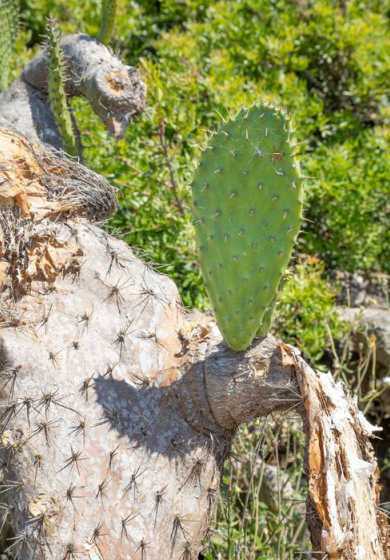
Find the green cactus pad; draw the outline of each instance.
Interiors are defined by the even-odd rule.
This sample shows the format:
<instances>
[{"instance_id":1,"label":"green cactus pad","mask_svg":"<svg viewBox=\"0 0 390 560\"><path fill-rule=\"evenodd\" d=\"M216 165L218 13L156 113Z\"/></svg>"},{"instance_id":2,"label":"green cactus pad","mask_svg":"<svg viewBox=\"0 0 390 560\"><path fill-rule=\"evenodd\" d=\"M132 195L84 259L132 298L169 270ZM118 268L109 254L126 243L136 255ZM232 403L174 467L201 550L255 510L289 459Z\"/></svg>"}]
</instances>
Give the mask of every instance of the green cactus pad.
<instances>
[{"instance_id":1,"label":"green cactus pad","mask_svg":"<svg viewBox=\"0 0 390 560\"><path fill-rule=\"evenodd\" d=\"M212 136L199 164L193 184L193 211L199 251L200 263L206 286L214 308L218 324L227 344L234 350L245 350L257 334L264 335L269 328L276 294L281 277L288 263L295 239L300 227L302 208L302 189L298 166L293 157L288 119L283 112L267 106L255 106L250 109L241 111L234 119L222 125L218 132Z\"/></svg>"}]
</instances>

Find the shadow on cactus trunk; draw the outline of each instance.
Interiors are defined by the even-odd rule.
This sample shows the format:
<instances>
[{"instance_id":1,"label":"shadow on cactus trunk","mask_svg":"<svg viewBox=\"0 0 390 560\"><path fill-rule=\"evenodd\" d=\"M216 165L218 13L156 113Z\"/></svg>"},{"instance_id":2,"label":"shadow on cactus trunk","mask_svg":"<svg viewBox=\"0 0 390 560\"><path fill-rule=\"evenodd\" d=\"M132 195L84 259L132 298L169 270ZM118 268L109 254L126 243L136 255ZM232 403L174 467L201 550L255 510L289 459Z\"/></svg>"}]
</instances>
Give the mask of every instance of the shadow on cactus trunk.
<instances>
[{"instance_id":1,"label":"shadow on cactus trunk","mask_svg":"<svg viewBox=\"0 0 390 560\"><path fill-rule=\"evenodd\" d=\"M115 207L112 187L94 173L39 144L35 132L27 139L9 125L0 130L0 170L1 408L0 412L2 479L0 488L6 547L15 558L97 559L182 560L198 557L212 520L221 469L238 426L254 418L294 407L302 414L307 441L308 522L316 558L386 558L386 523L377 509L378 473L369 438L374 431L330 374L317 374L302 360L299 351L270 336L256 339L248 351L235 353L225 346L213 320L198 313L189 314L182 308L175 284L140 261L126 244L106 234L95 223L103 220ZM0 108L9 105L10 97L1 97Z\"/></svg>"}]
</instances>

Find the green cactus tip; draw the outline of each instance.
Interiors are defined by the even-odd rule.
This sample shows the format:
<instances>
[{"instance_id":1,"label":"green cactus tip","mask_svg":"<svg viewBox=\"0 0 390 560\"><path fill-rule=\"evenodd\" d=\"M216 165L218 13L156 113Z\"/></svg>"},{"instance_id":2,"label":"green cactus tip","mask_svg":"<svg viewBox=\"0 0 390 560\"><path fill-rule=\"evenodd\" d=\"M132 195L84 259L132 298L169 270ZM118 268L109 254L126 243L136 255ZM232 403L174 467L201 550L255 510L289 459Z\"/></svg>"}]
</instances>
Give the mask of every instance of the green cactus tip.
<instances>
[{"instance_id":1,"label":"green cactus tip","mask_svg":"<svg viewBox=\"0 0 390 560\"><path fill-rule=\"evenodd\" d=\"M1 63L0 72L0 91L4 91L9 86L10 67L12 55L14 51L19 22L19 4L18 0L0 0L0 59Z\"/></svg>"},{"instance_id":2,"label":"green cactus tip","mask_svg":"<svg viewBox=\"0 0 390 560\"><path fill-rule=\"evenodd\" d=\"M100 31L98 37L101 42L105 44L108 44L113 35L116 15L117 9L117 0L102 0Z\"/></svg>"},{"instance_id":3,"label":"green cactus tip","mask_svg":"<svg viewBox=\"0 0 390 560\"><path fill-rule=\"evenodd\" d=\"M214 308L217 322L227 344L234 350L245 350L251 343L256 335L264 336L270 328L278 286L289 261L295 239L299 231L302 212L302 186L297 162L294 161L289 120L283 112L268 106L254 106L249 109L240 111L235 118L223 124L217 133L213 135L200 161L193 183L193 209L200 264L207 290Z\"/></svg>"},{"instance_id":4,"label":"green cactus tip","mask_svg":"<svg viewBox=\"0 0 390 560\"><path fill-rule=\"evenodd\" d=\"M65 87L65 68L62 51L60 46L61 34L56 21L49 18L47 28L48 71L48 96L51 109L57 126L62 139L65 152L73 156L78 155L78 149L72 121L71 113L67 101Z\"/></svg>"}]
</instances>

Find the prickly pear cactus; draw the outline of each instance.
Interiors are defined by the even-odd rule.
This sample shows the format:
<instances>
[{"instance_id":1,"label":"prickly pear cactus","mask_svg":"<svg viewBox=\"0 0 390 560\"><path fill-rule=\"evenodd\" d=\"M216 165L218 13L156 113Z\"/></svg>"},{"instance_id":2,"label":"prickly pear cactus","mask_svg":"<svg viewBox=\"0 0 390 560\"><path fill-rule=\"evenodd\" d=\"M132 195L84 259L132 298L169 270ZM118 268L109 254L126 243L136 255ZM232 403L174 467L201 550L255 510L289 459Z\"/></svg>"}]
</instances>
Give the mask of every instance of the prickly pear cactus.
<instances>
[{"instance_id":1,"label":"prickly pear cactus","mask_svg":"<svg viewBox=\"0 0 390 560\"><path fill-rule=\"evenodd\" d=\"M71 114L69 108L66 96L65 87L65 72L63 56L60 46L61 35L59 29L55 20L49 19L47 27L47 38L49 59L48 72L48 95L51 109L53 113L55 121L63 141L63 145L64 149L68 154L76 156L78 152L76 138L74 132Z\"/></svg>"},{"instance_id":2,"label":"prickly pear cactus","mask_svg":"<svg viewBox=\"0 0 390 560\"><path fill-rule=\"evenodd\" d=\"M302 187L297 164L293 159L289 120L283 112L269 106L255 106L250 109L240 111L235 118L222 125L218 132L212 136L199 164L193 184L193 210L199 250L200 263L206 286L214 308L219 327L227 344L234 350L243 350L249 346L256 334L265 335L270 326L273 306L280 279L288 263L294 242L300 227L302 208Z\"/></svg>"}]
</instances>

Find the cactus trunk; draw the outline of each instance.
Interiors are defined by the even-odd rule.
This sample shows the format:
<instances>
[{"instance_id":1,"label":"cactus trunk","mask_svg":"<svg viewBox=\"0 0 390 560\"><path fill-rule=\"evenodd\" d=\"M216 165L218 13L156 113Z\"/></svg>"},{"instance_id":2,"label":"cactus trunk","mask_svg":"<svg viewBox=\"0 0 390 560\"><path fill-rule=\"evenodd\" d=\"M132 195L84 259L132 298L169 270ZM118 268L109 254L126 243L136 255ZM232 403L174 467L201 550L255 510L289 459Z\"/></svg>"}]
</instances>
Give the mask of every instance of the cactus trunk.
<instances>
[{"instance_id":1,"label":"cactus trunk","mask_svg":"<svg viewBox=\"0 0 390 560\"><path fill-rule=\"evenodd\" d=\"M222 463L228 452L237 422L249 420L247 414L269 412L262 395L272 395L272 408L297 401L296 387L289 374L278 380L275 390L267 375L250 377L259 354L264 364L270 364L276 351L274 339L267 340L243 362L241 382L230 388L238 358L224 347L207 357L209 346L201 343L206 332L215 348L222 342L211 321L202 319L203 326L188 319L181 306L177 289L171 280L154 272L134 256L130 248L88 222L103 220L115 207L112 188L100 178L75 162L65 161L30 144L16 134L0 129L0 169L8 169L0 206L1 309L10 312L1 316L0 359L0 422L2 473L0 492L4 510L10 513L12 535L6 544L20 559L100 558L99 553L105 560L197 558L214 510ZM208 365L207 384L204 384L202 354ZM223 361L224 379L214 367ZM228 394L230 401L221 402L220 396Z\"/></svg>"},{"instance_id":2,"label":"cactus trunk","mask_svg":"<svg viewBox=\"0 0 390 560\"><path fill-rule=\"evenodd\" d=\"M6 529L1 531L5 546L16 560L69 560L81 558L92 560L195 560L202 549L214 511L221 469L238 425L274 411L305 407L308 439L309 517L315 550L334 555L335 545L340 560L358 557L363 552L368 560L383 560L378 510L377 466L367 437L373 430L329 375L318 375L304 363L297 350L267 336L245 353L232 352L221 343L221 337L210 318L184 313L174 283L141 262L126 244L111 237L90 222L103 220L115 207L112 188L103 179L74 162L64 160L12 132L0 128L0 295L0 509ZM340 464L349 466L340 478ZM359 498L354 500L350 488L355 490Z\"/></svg>"},{"instance_id":3,"label":"cactus trunk","mask_svg":"<svg viewBox=\"0 0 390 560\"><path fill-rule=\"evenodd\" d=\"M137 259L130 248L89 222L102 222L116 207L113 189L102 178L75 162L60 157L39 143L29 114L46 107L43 95L36 95L36 88L45 91L47 80L46 54L42 53L31 63L10 91L0 96L0 124L12 122L12 131L0 126L0 488L1 537L14 560L71 560L81 558L94 560L195 560L202 549L213 514L221 469L238 425L277 410L305 409L305 427L307 431L308 517L315 552L345 560L365 555L366 560L385 560L385 526L379 506L378 470L368 438L373 429L328 374L318 375L303 362L298 351L268 336L244 353L231 352L222 342L212 319L183 311L175 284ZM142 109L145 89L137 77L122 69L104 46L84 36L72 36L61 43L74 70L68 85L73 91L87 95L98 111L109 106L115 118L125 126L130 116ZM44 123L49 143L58 139L45 115ZM26 128L28 139L14 132L22 127ZM120 86L124 93L119 98L111 92ZM98 103L104 94L108 104Z\"/></svg>"}]
</instances>

